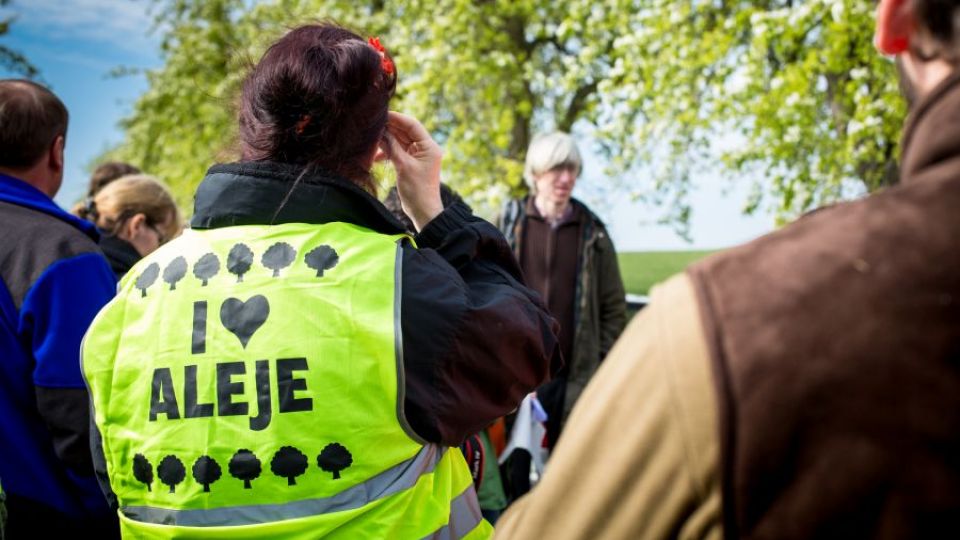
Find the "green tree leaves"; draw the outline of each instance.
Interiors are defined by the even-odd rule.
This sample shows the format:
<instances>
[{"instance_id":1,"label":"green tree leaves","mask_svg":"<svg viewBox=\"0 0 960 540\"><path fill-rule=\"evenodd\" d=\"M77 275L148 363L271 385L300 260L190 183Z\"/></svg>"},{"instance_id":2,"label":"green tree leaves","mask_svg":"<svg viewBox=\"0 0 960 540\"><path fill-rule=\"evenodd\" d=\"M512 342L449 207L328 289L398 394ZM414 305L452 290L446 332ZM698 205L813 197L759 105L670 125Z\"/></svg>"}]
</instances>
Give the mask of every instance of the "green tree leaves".
<instances>
[{"instance_id":1,"label":"green tree leaves","mask_svg":"<svg viewBox=\"0 0 960 540\"><path fill-rule=\"evenodd\" d=\"M160 69L147 71L148 90L135 102L132 114L121 123L125 136L123 143L104 157L129 161L163 178L171 187L179 204L190 209L193 191L208 167L215 162L236 159L226 154L235 136L236 126L232 109L245 65L249 24L237 27L233 23L244 3L238 0L177 0L168 2L157 1L157 26L164 30L161 48L164 65Z\"/></svg>"},{"instance_id":2,"label":"green tree leaves","mask_svg":"<svg viewBox=\"0 0 960 540\"><path fill-rule=\"evenodd\" d=\"M167 179L185 207L208 165L236 158L234 105L244 70L272 41L292 26L324 17L380 37L398 64L400 80L395 108L419 117L445 147L445 179L488 216L504 197L523 192L522 163L529 140L539 131L575 128L593 140L607 161L608 174L621 177L629 190L645 193L664 207L667 219L682 223L690 216L685 197L699 174L723 172L735 179L758 178L747 211L768 206L784 218L852 193L875 189L895 178L894 160L905 109L899 96L893 65L872 48L874 3L867 0L726 0L722 1L630 0L280 0L252 5L241 0L156 0L159 26L165 30L163 42L164 67L148 73L149 88L124 124L127 139L110 156L129 160Z\"/></svg>"},{"instance_id":3,"label":"green tree leaves","mask_svg":"<svg viewBox=\"0 0 960 540\"><path fill-rule=\"evenodd\" d=\"M863 0L830 0L735 2L675 2L652 0L639 17L641 31L618 38L615 53L625 60L615 71L617 84L600 85L606 110L616 111L608 123L601 125L600 140L613 142L618 167L650 159L663 189L683 190L682 180L698 165L719 163L730 176L760 178L748 210L758 207L765 200L782 219L855 192L875 189L893 180L899 133L905 112L892 63L878 54L872 44L874 3ZM623 130L626 125L638 126L638 130Z\"/></svg>"}]
</instances>

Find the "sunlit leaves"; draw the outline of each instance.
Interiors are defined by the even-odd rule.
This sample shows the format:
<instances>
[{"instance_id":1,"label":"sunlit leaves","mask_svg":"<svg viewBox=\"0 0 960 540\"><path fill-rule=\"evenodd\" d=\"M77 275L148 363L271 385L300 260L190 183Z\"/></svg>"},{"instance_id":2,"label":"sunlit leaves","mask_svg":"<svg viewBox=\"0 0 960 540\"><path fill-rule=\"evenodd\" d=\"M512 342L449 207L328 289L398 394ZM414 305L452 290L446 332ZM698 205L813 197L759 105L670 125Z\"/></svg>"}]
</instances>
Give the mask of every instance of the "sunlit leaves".
<instances>
[{"instance_id":1,"label":"sunlit leaves","mask_svg":"<svg viewBox=\"0 0 960 540\"><path fill-rule=\"evenodd\" d=\"M595 141L609 167L608 173L623 179L622 185L663 206L663 217L682 224L688 217L687 194L702 175L724 172L738 181L758 180L747 208L771 207L784 219L811 207L889 182L904 112L892 64L872 48L873 2L866 0L565 0L280 0L262 4L241 0L157 0L163 35L165 66L148 74L149 88L125 122L126 140L114 153L166 178L186 204L206 168L214 161L236 159L234 102L245 67L260 56L266 45L293 25L331 18L369 35L378 35L396 60L401 79L394 107L419 117L445 147L444 179L489 214L506 195L523 192L522 161L531 137L542 130L572 128Z\"/></svg>"}]
</instances>

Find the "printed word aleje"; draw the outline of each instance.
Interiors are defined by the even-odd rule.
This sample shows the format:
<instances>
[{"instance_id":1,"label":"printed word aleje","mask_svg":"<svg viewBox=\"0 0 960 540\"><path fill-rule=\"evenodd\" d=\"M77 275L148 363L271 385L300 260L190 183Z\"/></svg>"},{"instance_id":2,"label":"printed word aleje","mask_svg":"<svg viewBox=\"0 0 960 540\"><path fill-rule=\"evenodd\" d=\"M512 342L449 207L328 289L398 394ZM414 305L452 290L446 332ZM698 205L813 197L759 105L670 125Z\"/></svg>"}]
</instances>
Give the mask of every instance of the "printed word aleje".
<instances>
[{"instance_id":1,"label":"printed word aleje","mask_svg":"<svg viewBox=\"0 0 960 540\"><path fill-rule=\"evenodd\" d=\"M250 414L250 404L244 401L237 401L234 397L244 393L244 385L251 381L256 389L257 415L249 417L250 430L259 431L265 429L270 424L272 416L272 398L270 362L266 360L256 360L251 380L245 362L223 362L215 364L216 394L216 416L242 416ZM214 416L215 403L199 403L198 398L198 365L185 365L183 369L183 387L179 394L182 398L182 409L175 387L171 369L166 367L156 368L152 376L149 421L157 421L158 415L165 415L168 420L210 417ZM312 398L296 397L294 392L307 390L307 379L295 377L296 373L308 370L306 358L288 358L275 360L276 381L279 413L310 411L314 408Z\"/></svg>"}]
</instances>

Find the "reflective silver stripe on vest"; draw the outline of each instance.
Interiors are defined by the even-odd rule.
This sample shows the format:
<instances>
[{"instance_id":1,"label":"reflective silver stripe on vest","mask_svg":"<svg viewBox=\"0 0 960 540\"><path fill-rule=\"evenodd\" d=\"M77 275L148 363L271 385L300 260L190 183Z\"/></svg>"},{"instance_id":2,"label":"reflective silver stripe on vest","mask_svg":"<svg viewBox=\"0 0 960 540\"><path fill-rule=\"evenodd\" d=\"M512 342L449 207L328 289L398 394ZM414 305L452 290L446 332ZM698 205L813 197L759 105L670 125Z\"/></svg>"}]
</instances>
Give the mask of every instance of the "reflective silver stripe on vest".
<instances>
[{"instance_id":1,"label":"reflective silver stripe on vest","mask_svg":"<svg viewBox=\"0 0 960 540\"><path fill-rule=\"evenodd\" d=\"M452 501L448 523L432 534L423 538L425 539L438 540L459 539L464 537L478 526L483 519L476 492L472 483L467 489Z\"/></svg>"},{"instance_id":2,"label":"reflective silver stripe on vest","mask_svg":"<svg viewBox=\"0 0 960 540\"><path fill-rule=\"evenodd\" d=\"M396 244L395 270L394 281L395 285L394 304L394 330L397 390L396 416L401 427L407 435L420 445L426 445L431 444L414 431L405 415L406 389L402 324L402 318L403 248L403 237Z\"/></svg>"},{"instance_id":3,"label":"reflective silver stripe on vest","mask_svg":"<svg viewBox=\"0 0 960 540\"><path fill-rule=\"evenodd\" d=\"M302 500L278 504L238 506L208 509L197 509L177 510L145 506L128 506L121 509L125 516L136 521L155 524L200 527L227 526L239 526L266 523L356 509L375 501L414 487L420 477L433 471L448 449L428 444L415 456L381 473L366 481L351 487L331 497Z\"/></svg>"}]
</instances>

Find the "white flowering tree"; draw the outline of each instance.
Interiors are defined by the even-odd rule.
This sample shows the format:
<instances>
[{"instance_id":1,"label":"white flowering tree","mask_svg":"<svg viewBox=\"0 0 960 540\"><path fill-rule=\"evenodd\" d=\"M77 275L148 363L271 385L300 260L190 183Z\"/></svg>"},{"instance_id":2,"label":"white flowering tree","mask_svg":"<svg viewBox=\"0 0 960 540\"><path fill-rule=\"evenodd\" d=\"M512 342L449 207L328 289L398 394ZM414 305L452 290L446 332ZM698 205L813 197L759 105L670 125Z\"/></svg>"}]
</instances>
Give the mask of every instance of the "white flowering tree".
<instances>
[{"instance_id":1,"label":"white flowering tree","mask_svg":"<svg viewBox=\"0 0 960 540\"><path fill-rule=\"evenodd\" d=\"M397 61L400 77L396 107L418 116L446 147L446 179L473 203L490 203L522 191L522 161L531 136L544 129L573 129L590 136L623 186L662 203L667 219L682 225L690 215L685 196L699 171L723 172L756 182L748 212L764 204L785 218L852 193L874 189L894 179L899 127L904 115L892 63L878 55L872 47L872 0L682 0L281 0L252 6L244 0L158 0L165 33L165 66L148 74L149 88L125 122L126 140L111 156L130 160L172 181L184 202L212 160L229 159L234 126L232 107L244 66L258 57L266 43L297 23L330 18L380 37Z\"/></svg>"},{"instance_id":2,"label":"white flowering tree","mask_svg":"<svg viewBox=\"0 0 960 540\"><path fill-rule=\"evenodd\" d=\"M684 198L694 172L704 167L724 171L735 178L750 178L755 184L747 212L766 202L782 220L817 206L892 183L896 177L897 145L905 111L892 62L878 55L872 44L874 1L858 0L681 2L654 0L637 12L632 24L638 31L623 34L615 43L613 69L599 87L601 99L597 139L610 145L614 165L622 169L642 161L654 165L656 192L673 197L675 214L685 218Z\"/></svg>"}]
</instances>

